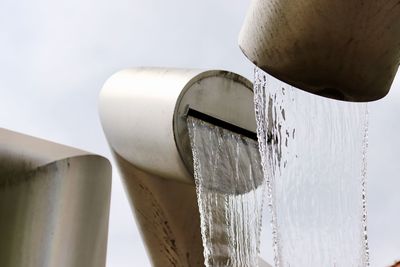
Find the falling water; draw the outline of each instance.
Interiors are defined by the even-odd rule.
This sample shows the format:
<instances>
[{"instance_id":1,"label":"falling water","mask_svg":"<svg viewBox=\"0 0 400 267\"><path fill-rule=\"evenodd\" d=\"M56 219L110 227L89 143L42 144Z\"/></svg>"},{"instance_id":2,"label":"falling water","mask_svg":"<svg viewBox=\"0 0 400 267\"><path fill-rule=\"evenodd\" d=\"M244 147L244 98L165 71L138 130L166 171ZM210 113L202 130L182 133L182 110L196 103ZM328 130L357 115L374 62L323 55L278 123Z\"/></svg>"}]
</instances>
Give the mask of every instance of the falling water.
<instances>
[{"instance_id":1,"label":"falling water","mask_svg":"<svg viewBox=\"0 0 400 267\"><path fill-rule=\"evenodd\" d=\"M271 223L273 235L274 262L276 267L350 267L369 266L366 224L366 161L367 139L367 104L345 102L328 99L307 93L287 85L257 69L256 68L254 85L257 129L263 168L266 177L268 206L271 213Z\"/></svg>"},{"instance_id":2,"label":"falling water","mask_svg":"<svg viewBox=\"0 0 400 267\"><path fill-rule=\"evenodd\" d=\"M232 267L258 267L259 237L261 226L261 216L264 186L260 157L257 142L251 139L197 119L188 117L188 127L191 139L194 162L195 176L199 208L201 217L201 227L204 249L205 265L215 267L227 266Z\"/></svg>"}]
</instances>

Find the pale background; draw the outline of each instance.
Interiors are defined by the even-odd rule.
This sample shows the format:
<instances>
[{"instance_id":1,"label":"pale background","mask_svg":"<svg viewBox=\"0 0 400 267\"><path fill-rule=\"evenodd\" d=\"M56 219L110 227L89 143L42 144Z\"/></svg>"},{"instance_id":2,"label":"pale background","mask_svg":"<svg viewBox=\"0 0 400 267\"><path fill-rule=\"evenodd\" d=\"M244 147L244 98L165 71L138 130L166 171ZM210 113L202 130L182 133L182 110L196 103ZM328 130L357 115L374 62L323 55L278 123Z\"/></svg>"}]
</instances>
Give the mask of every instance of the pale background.
<instances>
[{"instance_id":1,"label":"pale background","mask_svg":"<svg viewBox=\"0 0 400 267\"><path fill-rule=\"evenodd\" d=\"M238 33L250 0L147 0L143 1L135 0L0 0L0 126L104 155L111 158L97 115L97 97L103 83L112 73L127 67L146 66L186 67L228 69L252 79L253 67L241 53L237 45ZM400 161L400 141L398 133L400 129L400 78L398 77L389 95L384 99L370 105L370 124L368 201L369 209L369 240L371 251L371 266L386 266L400 258ZM114 168L107 266L117 267L132 266L145 267L150 265L134 221L117 172ZM271 260L268 224L263 235L263 257Z\"/></svg>"}]
</instances>

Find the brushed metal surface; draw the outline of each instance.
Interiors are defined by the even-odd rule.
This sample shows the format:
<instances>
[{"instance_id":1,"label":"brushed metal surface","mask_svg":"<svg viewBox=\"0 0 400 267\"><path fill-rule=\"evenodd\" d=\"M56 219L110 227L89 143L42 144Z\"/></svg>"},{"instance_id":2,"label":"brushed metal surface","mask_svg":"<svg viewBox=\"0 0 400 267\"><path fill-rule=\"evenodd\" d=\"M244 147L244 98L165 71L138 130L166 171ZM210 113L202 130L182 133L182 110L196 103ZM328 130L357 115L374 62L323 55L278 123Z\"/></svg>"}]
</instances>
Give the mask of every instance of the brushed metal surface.
<instances>
[{"instance_id":1,"label":"brushed metal surface","mask_svg":"<svg viewBox=\"0 0 400 267\"><path fill-rule=\"evenodd\" d=\"M79 150L6 130L0 128L0 266L15 267L70 267L105 266L111 186L111 166L107 159Z\"/></svg>"},{"instance_id":2,"label":"brushed metal surface","mask_svg":"<svg viewBox=\"0 0 400 267\"><path fill-rule=\"evenodd\" d=\"M99 99L99 112L102 125L109 144L113 150L135 166L149 173L159 176L189 183L193 183L192 177L181 160L174 138L173 125L173 119L176 102L181 91L189 81L203 71L197 70L171 69L161 68L134 68L120 71L110 77L103 86Z\"/></svg>"},{"instance_id":3,"label":"brushed metal surface","mask_svg":"<svg viewBox=\"0 0 400 267\"><path fill-rule=\"evenodd\" d=\"M239 45L245 55L256 65L268 73L283 81L308 92L323 96L342 100L359 102L376 100L385 96L388 92L398 68L400 59L400 2L395 0L254 0L251 4L239 37Z\"/></svg>"}]
</instances>

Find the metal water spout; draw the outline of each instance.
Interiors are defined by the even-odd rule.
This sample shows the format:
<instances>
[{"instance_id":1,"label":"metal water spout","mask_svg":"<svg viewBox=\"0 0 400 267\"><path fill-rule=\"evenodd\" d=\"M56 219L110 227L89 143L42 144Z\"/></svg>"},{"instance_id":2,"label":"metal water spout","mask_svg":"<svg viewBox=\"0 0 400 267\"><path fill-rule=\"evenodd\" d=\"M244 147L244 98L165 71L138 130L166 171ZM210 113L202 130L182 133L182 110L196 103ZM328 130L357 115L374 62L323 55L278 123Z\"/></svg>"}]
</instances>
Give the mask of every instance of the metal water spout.
<instances>
[{"instance_id":1,"label":"metal water spout","mask_svg":"<svg viewBox=\"0 0 400 267\"><path fill-rule=\"evenodd\" d=\"M100 94L99 109L101 120L105 134L119 166L129 199L153 265L157 267L178 266L204 266L203 249L200 230L200 221L193 175L193 161L186 120L188 115L197 117L250 134L255 133L256 127L253 99L252 84L240 75L226 71L214 70L205 71L201 70L154 68L135 68L121 71L113 75L105 84ZM267 266L265 262L259 266Z\"/></svg>"},{"instance_id":2,"label":"metal water spout","mask_svg":"<svg viewBox=\"0 0 400 267\"><path fill-rule=\"evenodd\" d=\"M299 0L295 1L285 0L253 0L240 34L239 45L246 56L257 66L276 78L301 89L315 94L336 99L359 102L376 100L385 96L389 91L399 65L400 55L400 2L396 0Z\"/></svg>"}]
</instances>

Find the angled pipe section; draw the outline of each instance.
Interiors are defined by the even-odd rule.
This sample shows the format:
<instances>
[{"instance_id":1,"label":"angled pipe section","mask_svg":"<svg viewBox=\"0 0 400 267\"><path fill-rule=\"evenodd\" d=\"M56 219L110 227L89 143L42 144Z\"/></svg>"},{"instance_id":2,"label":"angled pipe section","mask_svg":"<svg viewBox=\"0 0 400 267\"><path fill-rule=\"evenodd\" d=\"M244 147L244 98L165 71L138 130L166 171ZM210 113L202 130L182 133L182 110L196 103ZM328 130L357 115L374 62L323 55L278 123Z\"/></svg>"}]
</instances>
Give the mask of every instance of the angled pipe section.
<instances>
[{"instance_id":1,"label":"angled pipe section","mask_svg":"<svg viewBox=\"0 0 400 267\"><path fill-rule=\"evenodd\" d=\"M105 266L108 226L111 186L111 166L107 159L84 151L3 129L0 130L0 266L23 267L27 266L36 267L51 266L70 267Z\"/></svg>"},{"instance_id":2,"label":"angled pipe section","mask_svg":"<svg viewBox=\"0 0 400 267\"><path fill-rule=\"evenodd\" d=\"M189 137L187 131L186 116L190 109L254 132L256 131L256 126L253 101L252 84L246 79L234 73L217 70L204 71L200 70L149 68L135 68L121 71L113 75L105 84L100 94L99 107L101 121L109 143L113 150L129 162L148 173L174 180L193 184L193 163Z\"/></svg>"},{"instance_id":3,"label":"angled pipe section","mask_svg":"<svg viewBox=\"0 0 400 267\"><path fill-rule=\"evenodd\" d=\"M100 116L105 134L119 166L129 199L153 265L157 267L178 266L204 266L203 250L200 231L200 221L193 175L193 161L186 121L188 114L199 114L241 129L248 132L256 132L256 126L253 99L252 84L246 79L234 73L217 70L206 71L198 70L151 68L136 68L121 71L113 75L105 84L100 94L99 107Z\"/></svg>"},{"instance_id":4,"label":"angled pipe section","mask_svg":"<svg viewBox=\"0 0 400 267\"><path fill-rule=\"evenodd\" d=\"M239 36L239 45L245 55L257 66L273 76L287 83L314 94L341 100L359 102L376 100L385 96L389 91L399 65L400 57L400 4L398 0L299 0L295 1L285 0L253 0Z\"/></svg>"}]
</instances>

